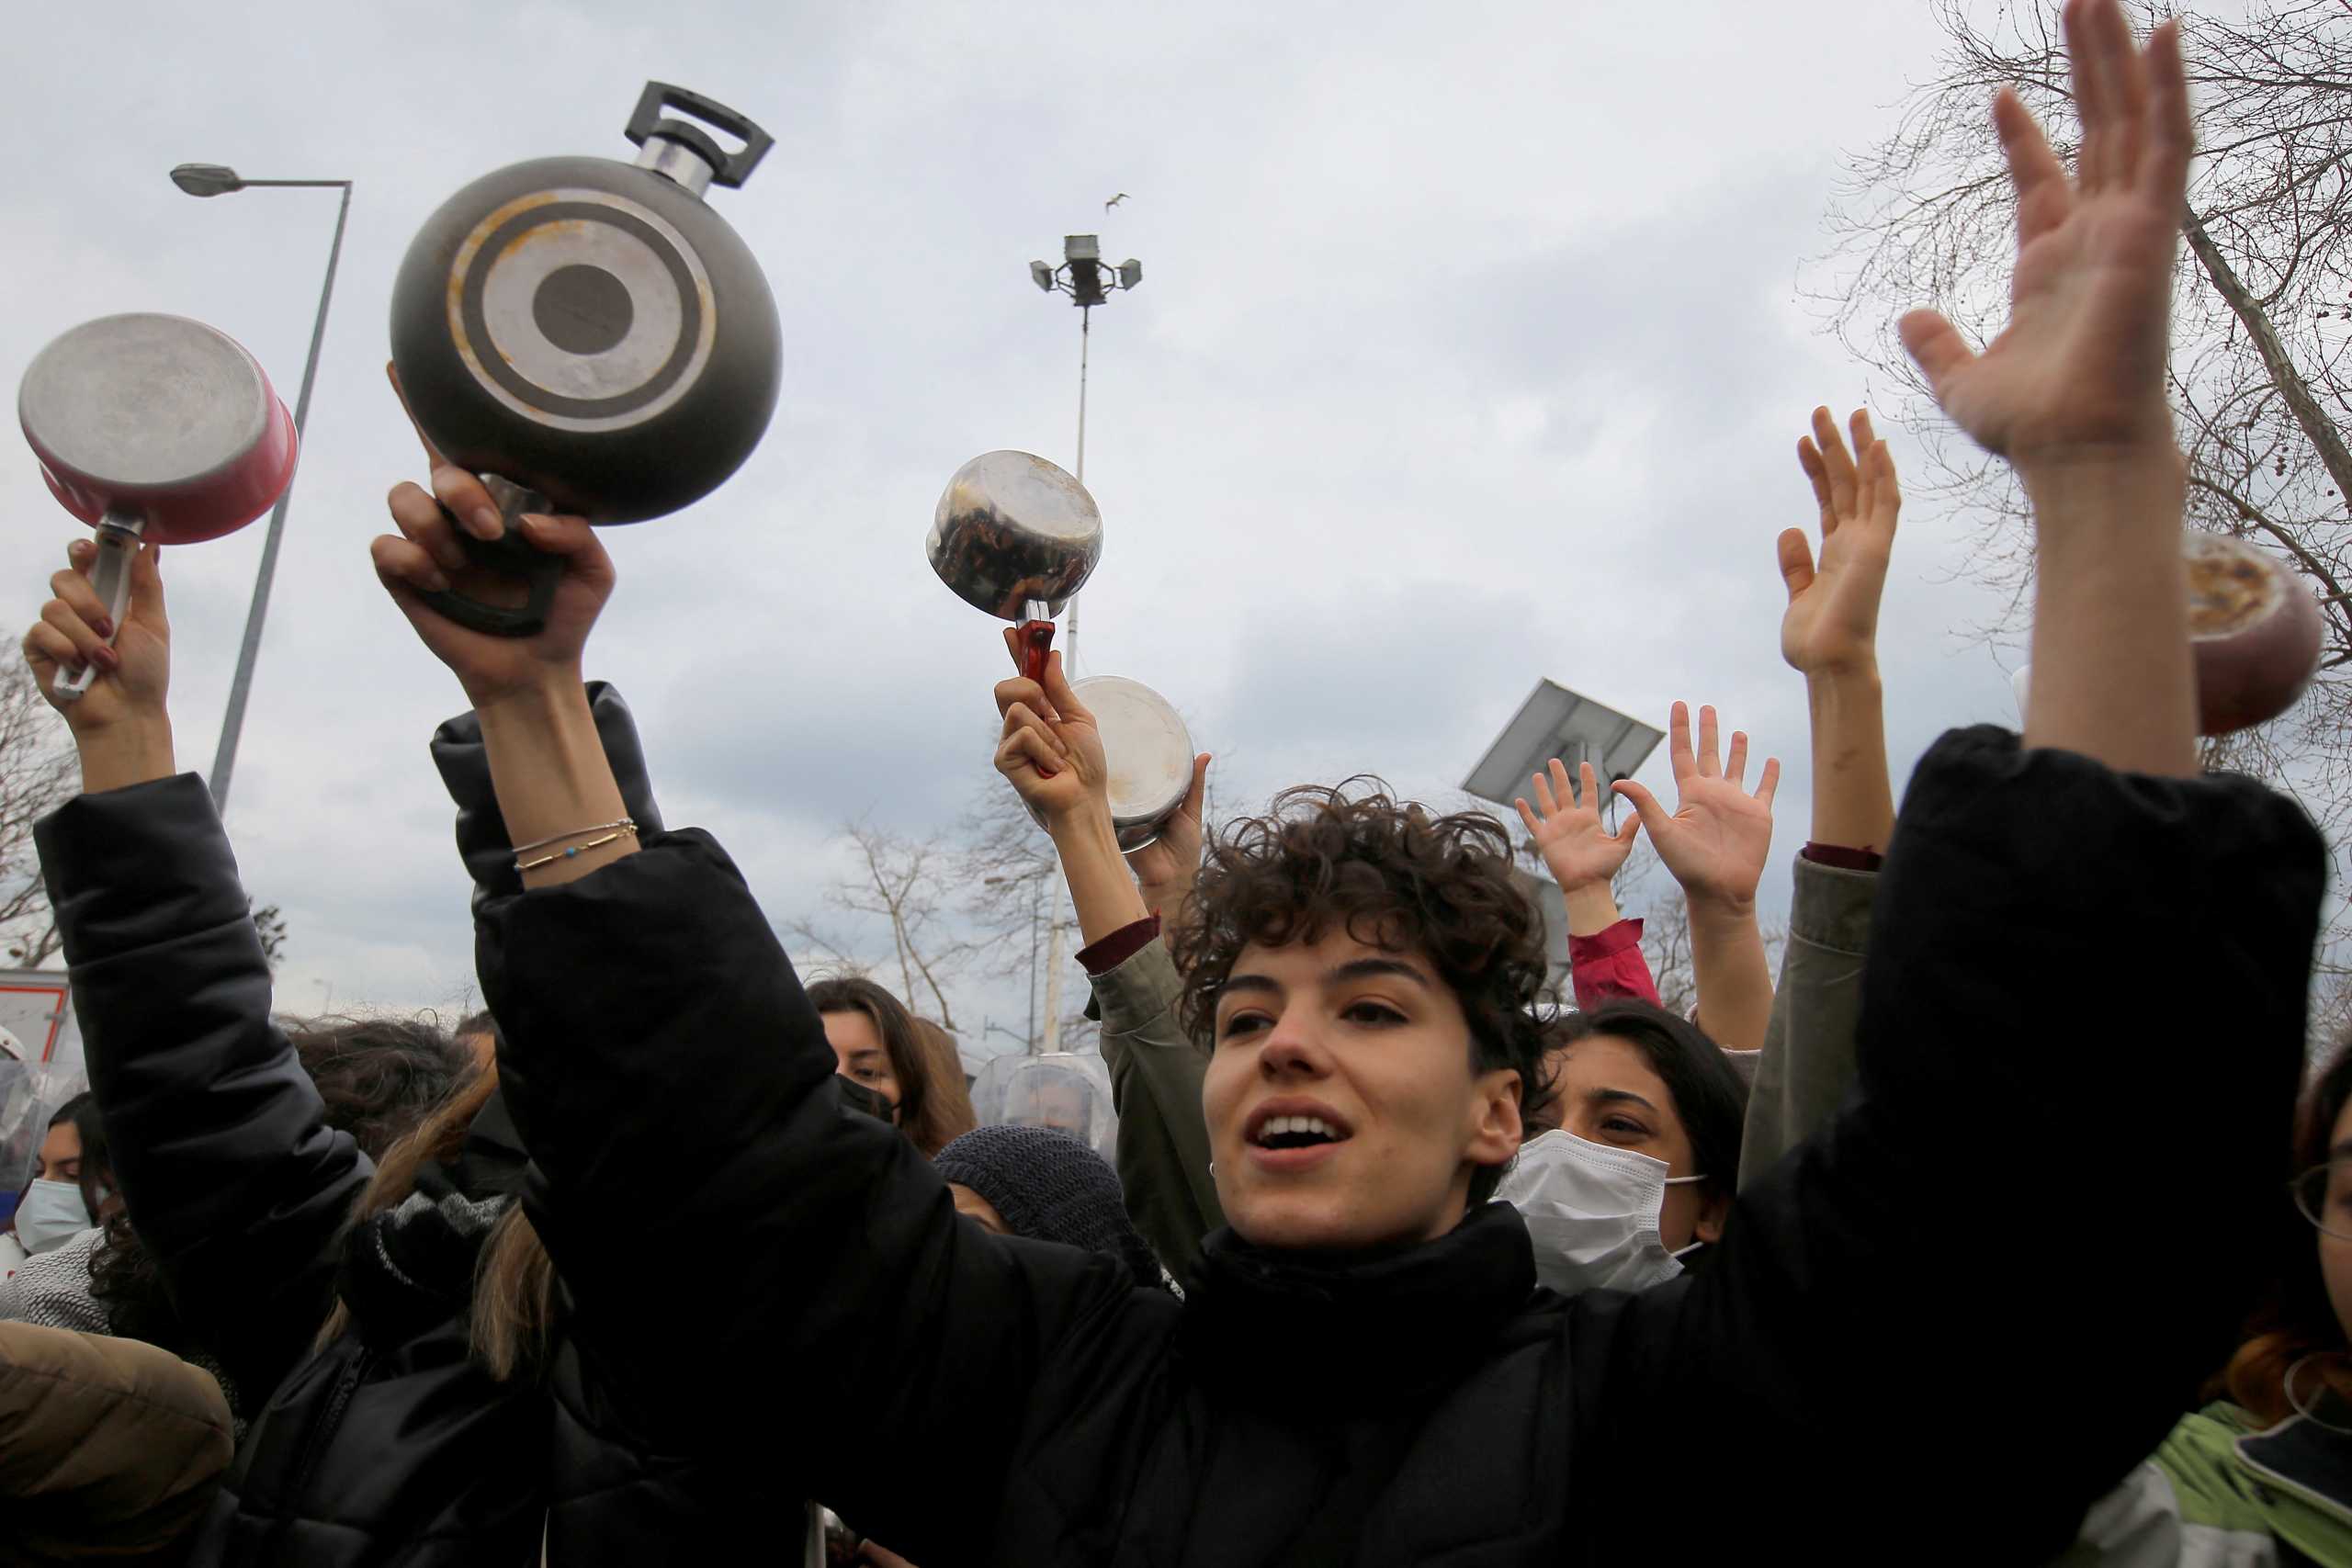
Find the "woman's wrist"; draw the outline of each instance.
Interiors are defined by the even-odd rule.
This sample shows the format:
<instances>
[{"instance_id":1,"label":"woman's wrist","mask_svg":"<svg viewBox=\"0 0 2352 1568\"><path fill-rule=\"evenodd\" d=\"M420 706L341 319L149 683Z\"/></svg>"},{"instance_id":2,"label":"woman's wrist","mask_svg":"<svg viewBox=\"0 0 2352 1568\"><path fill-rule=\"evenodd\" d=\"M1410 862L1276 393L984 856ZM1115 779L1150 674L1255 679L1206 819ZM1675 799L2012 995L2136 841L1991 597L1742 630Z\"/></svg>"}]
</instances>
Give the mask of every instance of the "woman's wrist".
<instances>
[{"instance_id":1,"label":"woman's wrist","mask_svg":"<svg viewBox=\"0 0 2352 1568\"><path fill-rule=\"evenodd\" d=\"M1090 945L1146 917L1143 895L1129 874L1107 808L1080 807L1049 821L1048 827L1080 924L1082 940Z\"/></svg>"},{"instance_id":2,"label":"woman's wrist","mask_svg":"<svg viewBox=\"0 0 2352 1568\"><path fill-rule=\"evenodd\" d=\"M583 685L574 671L553 671L544 680L503 690L477 709L494 790L512 843L556 842L627 816ZM535 887L571 881L638 849L634 834L621 834L593 846L582 845L523 874L526 886Z\"/></svg>"},{"instance_id":3,"label":"woman's wrist","mask_svg":"<svg viewBox=\"0 0 2352 1568\"><path fill-rule=\"evenodd\" d=\"M172 776L176 771L172 727L166 716L158 712L73 731L85 793L95 794Z\"/></svg>"},{"instance_id":4,"label":"woman's wrist","mask_svg":"<svg viewBox=\"0 0 2352 1568\"><path fill-rule=\"evenodd\" d=\"M1618 923L1622 918L1608 883L1604 881L1563 887L1569 933L1577 937L1597 936Z\"/></svg>"},{"instance_id":5,"label":"woman's wrist","mask_svg":"<svg viewBox=\"0 0 2352 1568\"><path fill-rule=\"evenodd\" d=\"M1714 932L1722 932L1757 924L1756 906L1753 891L1744 896L1685 888L1686 908L1694 937L1703 929Z\"/></svg>"},{"instance_id":6,"label":"woman's wrist","mask_svg":"<svg viewBox=\"0 0 2352 1568\"><path fill-rule=\"evenodd\" d=\"M1894 812L1886 753L1883 693L1874 667L1807 681L1814 783L1810 840L1814 842L1860 850L1883 851L1892 835Z\"/></svg>"}]
</instances>

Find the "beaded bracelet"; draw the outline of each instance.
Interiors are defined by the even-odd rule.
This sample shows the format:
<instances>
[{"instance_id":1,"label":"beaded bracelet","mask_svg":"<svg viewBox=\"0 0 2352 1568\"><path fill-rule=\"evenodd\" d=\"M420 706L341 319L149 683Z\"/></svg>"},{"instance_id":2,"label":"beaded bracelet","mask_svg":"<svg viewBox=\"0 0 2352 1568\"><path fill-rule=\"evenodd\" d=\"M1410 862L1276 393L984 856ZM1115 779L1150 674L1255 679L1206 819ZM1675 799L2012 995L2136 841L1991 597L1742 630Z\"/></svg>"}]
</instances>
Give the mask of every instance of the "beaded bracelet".
<instances>
[{"instance_id":1,"label":"beaded bracelet","mask_svg":"<svg viewBox=\"0 0 2352 1568\"><path fill-rule=\"evenodd\" d=\"M603 832L616 830L634 832L637 827L632 818L625 818L616 820L555 834L538 840L514 847L514 852L517 857L554 845L566 840Z\"/></svg>"},{"instance_id":2,"label":"beaded bracelet","mask_svg":"<svg viewBox=\"0 0 2352 1568\"><path fill-rule=\"evenodd\" d=\"M585 851L605 846L626 836L634 836L637 829L631 824L581 844L571 846L556 853L550 853L530 861L517 859L515 868L518 873L526 873L576 856Z\"/></svg>"}]
</instances>

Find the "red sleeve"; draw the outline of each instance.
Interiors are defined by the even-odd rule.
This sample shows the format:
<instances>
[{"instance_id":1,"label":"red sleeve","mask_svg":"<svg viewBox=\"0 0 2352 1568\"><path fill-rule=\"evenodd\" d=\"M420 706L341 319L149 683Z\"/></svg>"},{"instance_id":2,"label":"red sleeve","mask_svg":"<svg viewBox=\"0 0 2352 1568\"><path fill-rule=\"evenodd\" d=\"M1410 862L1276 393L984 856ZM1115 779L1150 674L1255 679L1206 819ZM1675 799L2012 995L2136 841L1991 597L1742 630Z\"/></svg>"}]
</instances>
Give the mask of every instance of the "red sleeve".
<instances>
[{"instance_id":1,"label":"red sleeve","mask_svg":"<svg viewBox=\"0 0 2352 1568\"><path fill-rule=\"evenodd\" d=\"M1836 868L1858 871L1878 872L1884 862L1882 854L1865 846L1860 848L1809 842L1801 851L1804 858Z\"/></svg>"},{"instance_id":2,"label":"red sleeve","mask_svg":"<svg viewBox=\"0 0 2352 1568\"><path fill-rule=\"evenodd\" d=\"M1106 973L1144 949L1160 932L1160 919L1156 914L1148 916L1110 933L1095 942L1080 949L1076 956L1089 976L1099 976Z\"/></svg>"},{"instance_id":3,"label":"red sleeve","mask_svg":"<svg viewBox=\"0 0 2352 1568\"><path fill-rule=\"evenodd\" d=\"M1644 926L1639 919L1624 919L1594 936L1570 936L1568 943L1572 987L1578 1008L1588 1008L1613 998L1627 997L1657 1004L1660 998L1639 944Z\"/></svg>"}]
</instances>

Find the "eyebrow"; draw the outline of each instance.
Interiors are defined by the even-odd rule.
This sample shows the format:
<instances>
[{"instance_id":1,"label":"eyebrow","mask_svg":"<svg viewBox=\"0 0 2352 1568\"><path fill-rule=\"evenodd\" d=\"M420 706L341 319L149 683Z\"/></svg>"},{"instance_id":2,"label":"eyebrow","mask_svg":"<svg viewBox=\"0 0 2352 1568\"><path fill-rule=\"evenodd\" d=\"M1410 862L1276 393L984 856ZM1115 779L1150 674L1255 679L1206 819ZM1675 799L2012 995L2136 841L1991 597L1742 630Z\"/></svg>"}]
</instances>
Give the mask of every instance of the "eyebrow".
<instances>
[{"instance_id":1,"label":"eyebrow","mask_svg":"<svg viewBox=\"0 0 2352 1568\"><path fill-rule=\"evenodd\" d=\"M1365 957L1347 962L1327 972L1321 979L1324 985L1343 984L1367 978L1403 977L1427 989L1431 982L1419 969L1403 960L1377 957ZM1246 973L1229 976L1217 989L1220 998L1240 991L1282 994L1283 987L1270 976Z\"/></svg>"},{"instance_id":2,"label":"eyebrow","mask_svg":"<svg viewBox=\"0 0 2352 1568\"><path fill-rule=\"evenodd\" d=\"M1596 1089L1587 1092L1585 1097L1588 1102L1598 1105L1628 1102L1639 1105L1657 1114L1659 1108L1645 1098L1631 1091L1611 1089Z\"/></svg>"}]
</instances>

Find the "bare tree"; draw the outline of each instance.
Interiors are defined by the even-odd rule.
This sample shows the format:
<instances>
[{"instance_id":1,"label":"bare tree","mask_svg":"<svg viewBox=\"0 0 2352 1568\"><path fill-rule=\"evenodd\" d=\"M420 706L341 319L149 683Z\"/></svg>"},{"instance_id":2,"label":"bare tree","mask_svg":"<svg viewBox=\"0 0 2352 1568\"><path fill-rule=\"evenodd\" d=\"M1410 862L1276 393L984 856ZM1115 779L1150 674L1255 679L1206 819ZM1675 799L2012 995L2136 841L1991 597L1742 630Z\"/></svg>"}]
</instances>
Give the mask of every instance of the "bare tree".
<instances>
[{"instance_id":1,"label":"bare tree","mask_svg":"<svg viewBox=\"0 0 2352 1568\"><path fill-rule=\"evenodd\" d=\"M2186 244L2177 280L2170 398L2188 472L2191 525L2256 541L2275 553L2314 589L2326 623L2321 674L2296 709L2252 736L2234 738L2217 755L2298 795L2333 840L2342 874L2352 813L2352 459L2343 430L2352 396L2352 0L2254 0L2235 17L2182 15L2184 55L2199 119L2199 149L2182 222ZM1903 391L1896 412L1921 437L1931 468L1909 486L1974 513L1984 528L1974 570L2008 592L2008 616L1978 631L1992 640L2014 638L2031 577L2024 501L2006 465L1987 457L1941 419L1893 331L1903 308L1932 304L1982 341L2005 320L2015 217L2012 191L1986 107L1997 87L2014 86L2070 159L2076 133L2056 0L1930 0L1945 40L1933 77L1912 92L1894 132L1850 157L1829 222L1838 243L1808 282L1842 337ZM2341 959L2352 931L2337 900L2322 987L2352 980ZM2152 26L2168 7L2131 0L2137 23Z\"/></svg>"},{"instance_id":2,"label":"bare tree","mask_svg":"<svg viewBox=\"0 0 2352 1568\"><path fill-rule=\"evenodd\" d=\"M253 918L266 961L272 971L276 970L283 956L288 938L288 925L278 906L272 904L254 909Z\"/></svg>"},{"instance_id":3,"label":"bare tree","mask_svg":"<svg viewBox=\"0 0 2352 1568\"><path fill-rule=\"evenodd\" d=\"M899 995L913 1010L932 1016L951 1032L957 1032L946 985L970 955L972 945L955 930L952 915L960 889L957 845L944 836L922 838L901 836L861 820L844 823L840 832L851 846L853 869L825 887L826 905L845 914L880 919L888 930ZM866 974L879 966L865 960L858 945L806 919L786 921L783 931L792 940L818 952L849 973Z\"/></svg>"},{"instance_id":4,"label":"bare tree","mask_svg":"<svg viewBox=\"0 0 2352 1568\"><path fill-rule=\"evenodd\" d=\"M0 671L0 941L11 961L22 967L40 967L56 953L62 942L48 903L33 838L34 823L69 800L79 789L79 767L64 726L41 696L32 676L20 660L8 660Z\"/></svg>"},{"instance_id":5,"label":"bare tree","mask_svg":"<svg viewBox=\"0 0 2352 1568\"><path fill-rule=\"evenodd\" d=\"M1033 1039L1042 1023L1050 921L1065 922L1063 995L1068 1001L1058 1035L1062 1050L1084 1051L1099 1043L1099 1024L1084 1016L1090 988L1084 970L1075 960L1079 942L1052 841L1002 780L991 773L957 825L964 915L968 919L973 969L997 981L1021 980L1029 995L1027 1031Z\"/></svg>"}]
</instances>

